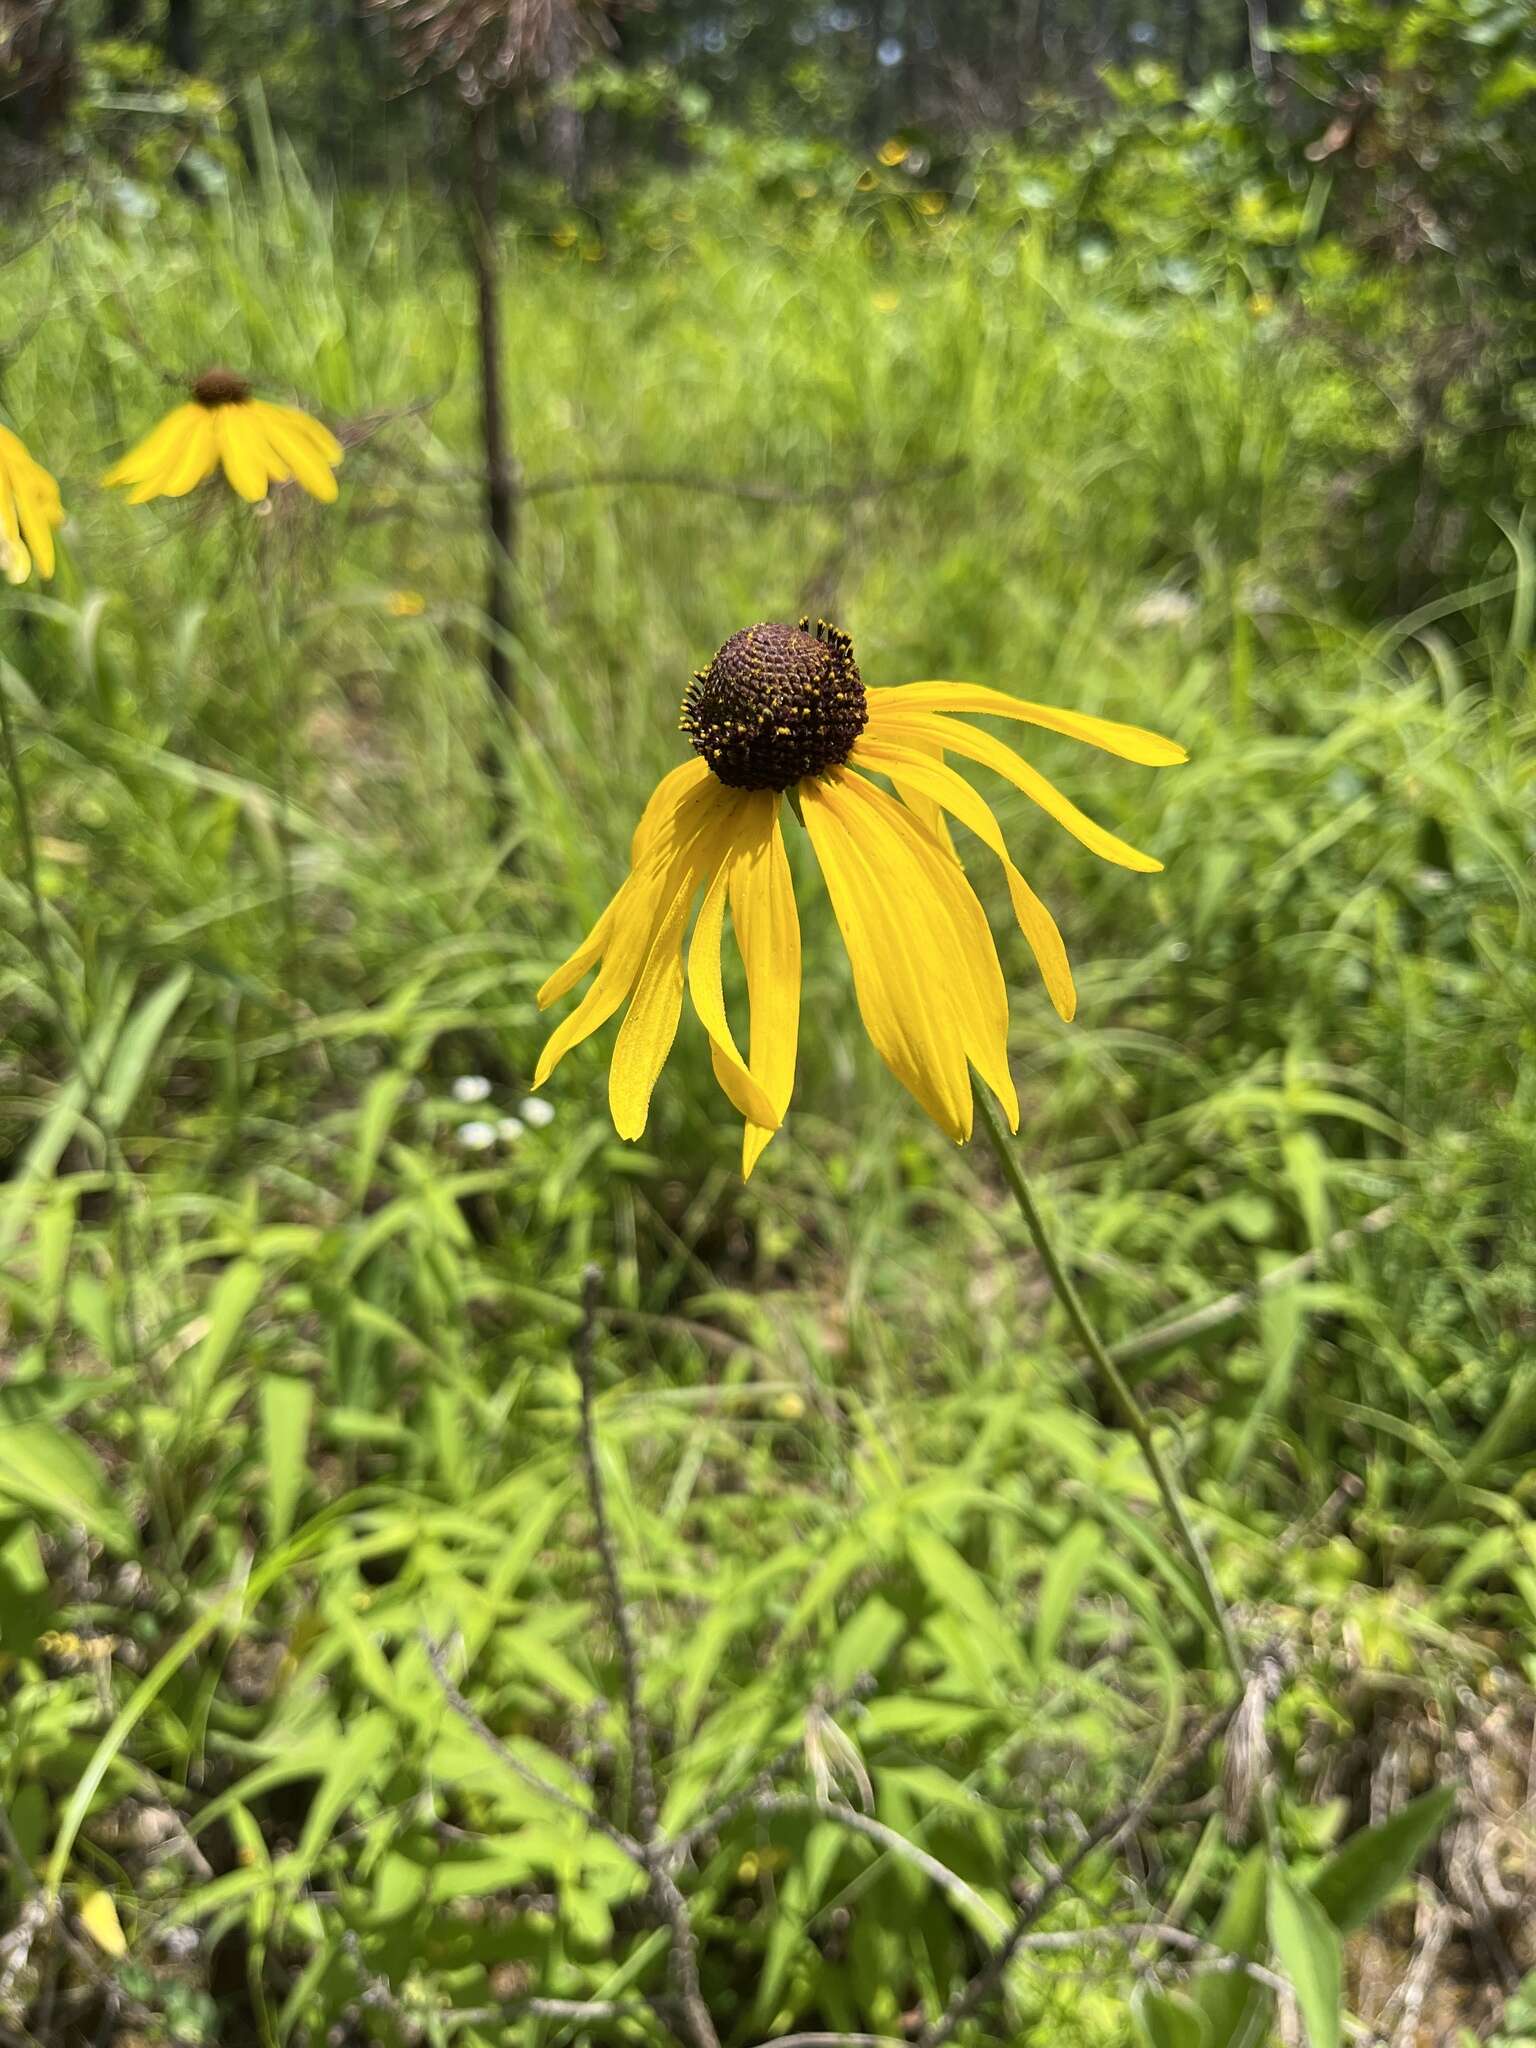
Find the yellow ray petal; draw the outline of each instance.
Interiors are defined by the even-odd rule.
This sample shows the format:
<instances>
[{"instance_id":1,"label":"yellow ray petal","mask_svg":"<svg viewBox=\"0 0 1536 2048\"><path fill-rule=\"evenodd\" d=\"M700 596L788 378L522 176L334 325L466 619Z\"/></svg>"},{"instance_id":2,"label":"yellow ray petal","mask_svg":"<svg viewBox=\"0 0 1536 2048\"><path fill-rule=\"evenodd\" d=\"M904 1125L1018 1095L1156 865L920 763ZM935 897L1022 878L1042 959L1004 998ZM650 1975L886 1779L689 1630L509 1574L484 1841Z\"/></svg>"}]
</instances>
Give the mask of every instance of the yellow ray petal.
<instances>
[{"instance_id":1,"label":"yellow ray petal","mask_svg":"<svg viewBox=\"0 0 1536 2048\"><path fill-rule=\"evenodd\" d=\"M17 476L15 487L16 506L23 534L39 573L44 579L52 578L56 567L56 552L52 528L61 519L56 490L51 497L35 480L46 475L29 464L32 474Z\"/></svg>"},{"instance_id":2,"label":"yellow ray petal","mask_svg":"<svg viewBox=\"0 0 1536 2048\"><path fill-rule=\"evenodd\" d=\"M801 980L800 934L791 874L782 836L779 799L769 792L770 801L748 818L739 855L731 869L730 898L733 923L746 970L750 1006L749 1065L754 1076L762 1085L779 1121L787 1113L796 1069ZM774 1128L748 1121L743 1136L743 1179L749 1178Z\"/></svg>"},{"instance_id":3,"label":"yellow ray petal","mask_svg":"<svg viewBox=\"0 0 1536 2048\"><path fill-rule=\"evenodd\" d=\"M928 795L924 794L916 785L892 775L891 779L901 800L933 836L953 852L953 844L942 807ZM925 750L917 747L917 743L912 741L911 745L915 751L926 751L934 759L942 761L942 753L936 746Z\"/></svg>"},{"instance_id":4,"label":"yellow ray petal","mask_svg":"<svg viewBox=\"0 0 1536 2048\"><path fill-rule=\"evenodd\" d=\"M882 722L878 738L940 746L945 751L959 754L1004 776L1097 856L1142 874L1162 872L1162 863L1126 843L1088 817L1044 776L1003 743L964 722L930 714Z\"/></svg>"},{"instance_id":5,"label":"yellow ray petal","mask_svg":"<svg viewBox=\"0 0 1536 2048\"><path fill-rule=\"evenodd\" d=\"M879 830L896 832L925 877L927 887L902 906L904 914L928 918L933 951L947 954L952 962L945 987L969 1059L1003 1106L1013 1130L1018 1128L1018 1101L1007 1058L1008 1004L1006 985L985 913L955 853L928 834L925 828L866 781L851 774L845 778L849 794L857 803L875 806L882 821Z\"/></svg>"},{"instance_id":6,"label":"yellow ray petal","mask_svg":"<svg viewBox=\"0 0 1536 2048\"><path fill-rule=\"evenodd\" d=\"M174 409L103 475L102 484L108 486L139 483L162 468L171 450L179 445L190 415L198 409L189 404Z\"/></svg>"},{"instance_id":7,"label":"yellow ray petal","mask_svg":"<svg viewBox=\"0 0 1536 2048\"><path fill-rule=\"evenodd\" d=\"M653 791L634 829L631 842L631 864L638 864L644 849L664 827L680 799L707 777L710 771L705 761L695 754L664 775Z\"/></svg>"},{"instance_id":8,"label":"yellow ray petal","mask_svg":"<svg viewBox=\"0 0 1536 2048\"><path fill-rule=\"evenodd\" d=\"M320 422L299 408L265 401L258 401L264 413L279 417L287 430L308 442L322 461L333 468L344 460L344 449L339 440Z\"/></svg>"},{"instance_id":9,"label":"yellow ray petal","mask_svg":"<svg viewBox=\"0 0 1536 2048\"><path fill-rule=\"evenodd\" d=\"M1125 759L1145 765L1164 766L1187 762L1187 751L1176 742L1139 727L1086 714L1016 699L1002 692L965 682L923 681L868 691L869 729L875 731L887 715L902 718L912 711L996 716L1018 720L1069 736Z\"/></svg>"},{"instance_id":10,"label":"yellow ray petal","mask_svg":"<svg viewBox=\"0 0 1536 2048\"><path fill-rule=\"evenodd\" d=\"M321 503L336 502L340 489L330 467L330 460L339 461L341 457L339 445L325 437L336 449L335 456L327 459L317 447L313 437L300 430L312 423L294 409L257 401L248 408L256 415L262 431L274 452L301 487Z\"/></svg>"},{"instance_id":11,"label":"yellow ray petal","mask_svg":"<svg viewBox=\"0 0 1536 2048\"><path fill-rule=\"evenodd\" d=\"M956 970L953 948L934 944L933 919L927 914L928 880L901 835L919 830L894 801L859 783L877 803L862 804L853 792L858 779L834 769L824 779L800 784L803 814L848 952L861 1016L871 1039L890 1070L941 1128L958 1143L970 1134L973 1106L964 1041L948 993Z\"/></svg>"},{"instance_id":12,"label":"yellow ray petal","mask_svg":"<svg viewBox=\"0 0 1536 2048\"><path fill-rule=\"evenodd\" d=\"M664 832L676 826L683 799L701 784L709 772L706 764L697 757L666 774L653 792L631 839L631 869L639 868L647 848L657 843ZM539 1009L545 1009L575 986L600 959L631 882L628 877L579 948L545 980L535 996Z\"/></svg>"},{"instance_id":13,"label":"yellow ray petal","mask_svg":"<svg viewBox=\"0 0 1536 2048\"><path fill-rule=\"evenodd\" d=\"M0 468L0 567L8 583L15 586L24 582L30 573L31 559L21 533L18 512L9 478L4 470Z\"/></svg>"},{"instance_id":14,"label":"yellow ray petal","mask_svg":"<svg viewBox=\"0 0 1536 2048\"><path fill-rule=\"evenodd\" d=\"M1076 1012L1076 992L1064 944L1051 913L1031 889L1009 856L999 823L987 803L959 774L934 756L922 754L888 739L870 741L866 735L858 742L851 757L853 764L888 775L904 793L909 784L936 805L942 804L988 846L1002 863L1015 916L1034 956L1050 999L1060 1016L1070 1023Z\"/></svg>"},{"instance_id":15,"label":"yellow ray petal","mask_svg":"<svg viewBox=\"0 0 1536 2048\"><path fill-rule=\"evenodd\" d=\"M668 903L676 869L691 860L699 833L728 810L732 793L713 780L692 789L679 804L670 828L660 833L605 914L600 973L576 1010L557 1027L543 1049L536 1070L534 1087L542 1086L565 1053L600 1027L631 994ZM597 935L596 929L576 957L584 955ZM552 980L564 978L572 963L568 963Z\"/></svg>"},{"instance_id":16,"label":"yellow ray petal","mask_svg":"<svg viewBox=\"0 0 1536 2048\"><path fill-rule=\"evenodd\" d=\"M705 825L670 864L663 903L623 1021L616 1038L609 1076L609 1101L615 1128L621 1139L637 1140L644 1132L653 1090L674 1040L681 1009L684 977L682 939L694 898L701 885L707 886L730 850L743 793L720 788L722 802L713 807Z\"/></svg>"},{"instance_id":17,"label":"yellow ray petal","mask_svg":"<svg viewBox=\"0 0 1536 2048\"><path fill-rule=\"evenodd\" d=\"M728 845L706 888L688 953L687 981L694 1008L710 1039L713 1069L725 1094L745 1120L775 1130L782 1120L739 1052L725 1009L721 965L724 913L730 876L739 852L736 844Z\"/></svg>"},{"instance_id":18,"label":"yellow ray petal","mask_svg":"<svg viewBox=\"0 0 1536 2048\"><path fill-rule=\"evenodd\" d=\"M216 443L226 478L237 494L248 502L259 502L268 495L268 477L263 440L257 422L251 417L252 407L242 404L233 404L216 408L211 415Z\"/></svg>"}]
</instances>

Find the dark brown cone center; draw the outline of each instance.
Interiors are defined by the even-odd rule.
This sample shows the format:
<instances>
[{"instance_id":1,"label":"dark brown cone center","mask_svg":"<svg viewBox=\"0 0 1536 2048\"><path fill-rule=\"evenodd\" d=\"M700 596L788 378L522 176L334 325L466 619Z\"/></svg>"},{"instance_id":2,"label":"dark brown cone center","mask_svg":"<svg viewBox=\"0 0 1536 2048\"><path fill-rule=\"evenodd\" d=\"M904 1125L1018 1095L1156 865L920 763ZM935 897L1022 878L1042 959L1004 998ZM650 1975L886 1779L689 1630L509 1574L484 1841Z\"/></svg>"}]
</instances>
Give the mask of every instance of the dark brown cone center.
<instances>
[{"instance_id":1,"label":"dark brown cone center","mask_svg":"<svg viewBox=\"0 0 1536 2048\"><path fill-rule=\"evenodd\" d=\"M192 395L195 402L209 409L245 403L251 396L252 388L249 382L229 369L215 367L204 372L192 385Z\"/></svg>"},{"instance_id":2,"label":"dark brown cone center","mask_svg":"<svg viewBox=\"0 0 1536 2048\"><path fill-rule=\"evenodd\" d=\"M680 724L694 748L721 782L732 788L785 790L846 761L867 721L866 695L849 636L821 620L802 619L798 626L761 622L729 637L707 668L697 671L684 696Z\"/></svg>"}]
</instances>

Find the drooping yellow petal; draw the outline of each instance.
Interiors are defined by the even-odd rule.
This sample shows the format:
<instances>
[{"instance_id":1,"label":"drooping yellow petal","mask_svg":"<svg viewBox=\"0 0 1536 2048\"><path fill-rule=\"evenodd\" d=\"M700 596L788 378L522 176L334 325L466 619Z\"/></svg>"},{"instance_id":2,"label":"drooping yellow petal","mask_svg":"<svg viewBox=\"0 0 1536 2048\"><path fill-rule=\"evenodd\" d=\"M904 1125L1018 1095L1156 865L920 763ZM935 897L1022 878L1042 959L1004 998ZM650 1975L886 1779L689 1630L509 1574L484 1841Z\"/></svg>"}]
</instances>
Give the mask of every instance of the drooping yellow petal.
<instances>
[{"instance_id":1,"label":"drooping yellow petal","mask_svg":"<svg viewBox=\"0 0 1536 2048\"><path fill-rule=\"evenodd\" d=\"M255 503L267 497L269 482L264 446L258 424L251 416L254 408L245 404L231 404L215 408L211 414L216 442L226 479L237 494L248 502Z\"/></svg>"},{"instance_id":2,"label":"drooping yellow petal","mask_svg":"<svg viewBox=\"0 0 1536 2048\"><path fill-rule=\"evenodd\" d=\"M574 974L573 964L583 960L601 934L601 968L595 981L575 1011L555 1029L540 1055L533 1085L541 1086L567 1052L601 1026L630 995L649 952L658 925L670 903L675 873L692 860L699 833L729 810L732 793L711 778L687 791L678 801L669 826L659 832L584 945L541 991L561 982L567 989L599 956L595 954Z\"/></svg>"},{"instance_id":3,"label":"drooping yellow petal","mask_svg":"<svg viewBox=\"0 0 1536 2048\"><path fill-rule=\"evenodd\" d=\"M887 716L904 717L911 712L940 712L967 716L986 715L1017 720L1066 735L1128 760L1150 766L1178 765L1188 760L1187 751L1176 742L1139 727L1073 711L1020 700L986 687L958 681L920 681L889 688L878 688L868 691L869 731L876 731Z\"/></svg>"},{"instance_id":4,"label":"drooping yellow petal","mask_svg":"<svg viewBox=\"0 0 1536 2048\"><path fill-rule=\"evenodd\" d=\"M861 801L846 770L834 769L825 778L800 784L803 814L849 955L859 1009L869 1036L892 1073L949 1136L962 1143L970 1134L973 1106L965 1044L948 991L958 969L954 942L942 944L929 909L930 883L903 836L920 830L894 800L860 783L871 802Z\"/></svg>"},{"instance_id":5,"label":"drooping yellow petal","mask_svg":"<svg viewBox=\"0 0 1536 2048\"><path fill-rule=\"evenodd\" d=\"M944 987L969 1059L1002 1105L1013 1129L1018 1125L1018 1101L1008 1062L1008 1002L1006 984L985 912L953 850L934 839L918 821L859 776L848 773L843 776L848 795L857 804L873 808L880 833L895 833L925 877L926 887L901 905L904 914L927 921L932 952L951 961Z\"/></svg>"},{"instance_id":6,"label":"drooping yellow petal","mask_svg":"<svg viewBox=\"0 0 1536 2048\"><path fill-rule=\"evenodd\" d=\"M707 886L688 952L687 981L694 1008L710 1039L714 1072L729 1100L747 1122L765 1126L771 1132L782 1120L740 1053L725 1010L721 964L724 913L731 872L740 853L737 844L729 844ZM762 799L773 800L773 792L754 792L740 807L744 815L750 802L760 809Z\"/></svg>"},{"instance_id":7,"label":"drooping yellow petal","mask_svg":"<svg viewBox=\"0 0 1536 2048\"><path fill-rule=\"evenodd\" d=\"M257 401L266 415L277 415L286 429L308 442L323 462L332 467L340 465L344 458L344 449L339 440L319 421L299 408L265 401Z\"/></svg>"},{"instance_id":8,"label":"drooping yellow petal","mask_svg":"<svg viewBox=\"0 0 1536 2048\"><path fill-rule=\"evenodd\" d=\"M1064 944L1052 915L1031 889L1009 856L1000 826L986 801L956 772L932 754L886 739L871 740L865 735L854 748L852 763L889 776L909 803L909 787L937 806L943 805L989 847L1003 865L1015 916L1034 956L1052 1004L1065 1021L1071 1021L1076 1011L1076 992Z\"/></svg>"},{"instance_id":9,"label":"drooping yellow petal","mask_svg":"<svg viewBox=\"0 0 1536 2048\"><path fill-rule=\"evenodd\" d=\"M339 442L296 409L256 400L249 406L276 457L305 491L322 503L336 502L340 490L331 468L343 458Z\"/></svg>"},{"instance_id":10,"label":"drooping yellow petal","mask_svg":"<svg viewBox=\"0 0 1536 2048\"><path fill-rule=\"evenodd\" d=\"M636 1140L644 1133L652 1092L673 1043L681 1010L684 977L682 939L694 898L701 886L708 886L729 853L744 793L718 786L721 795L702 828L670 864L663 903L623 1021L616 1038L609 1076L609 1101L615 1128L621 1139Z\"/></svg>"},{"instance_id":11,"label":"drooping yellow petal","mask_svg":"<svg viewBox=\"0 0 1536 2048\"><path fill-rule=\"evenodd\" d=\"M1136 849L1089 818L1044 776L1003 743L962 721L933 715L914 714L909 718L883 720L877 737L930 746L937 744L943 751L956 753L992 769L1011 782L1085 846L1104 860L1141 873L1162 872L1162 863Z\"/></svg>"},{"instance_id":12,"label":"drooping yellow petal","mask_svg":"<svg viewBox=\"0 0 1536 2048\"><path fill-rule=\"evenodd\" d=\"M750 1007L749 1066L767 1094L777 1122L787 1113L795 1077L801 985L801 944L792 880L781 828L777 796L745 820L742 842L730 876L731 914L746 973ZM773 1133L773 1127L748 1120L743 1137L743 1178L748 1179Z\"/></svg>"},{"instance_id":13,"label":"drooping yellow petal","mask_svg":"<svg viewBox=\"0 0 1536 2048\"><path fill-rule=\"evenodd\" d=\"M31 558L22 536L16 503L8 476L0 468L0 567L8 583L15 586L25 582L30 573Z\"/></svg>"},{"instance_id":14,"label":"drooping yellow petal","mask_svg":"<svg viewBox=\"0 0 1536 2048\"><path fill-rule=\"evenodd\" d=\"M633 832L631 842L631 863L637 865L645 848L665 827L681 798L705 779L710 772L706 762L694 754L663 776L652 793Z\"/></svg>"},{"instance_id":15,"label":"drooping yellow petal","mask_svg":"<svg viewBox=\"0 0 1536 2048\"><path fill-rule=\"evenodd\" d=\"M172 450L179 445L190 415L194 409L191 405L184 405L174 409L103 475L102 482L105 487L141 483L146 477L157 473L165 464Z\"/></svg>"},{"instance_id":16,"label":"drooping yellow petal","mask_svg":"<svg viewBox=\"0 0 1536 2048\"><path fill-rule=\"evenodd\" d=\"M700 786L709 772L705 763L696 757L665 775L650 797L631 839L631 871L640 867L645 851L677 824L683 799ZM622 885L579 948L542 984L535 997L539 1008L544 1010L575 986L601 958L616 919L623 914L623 902L633 876Z\"/></svg>"},{"instance_id":17,"label":"drooping yellow petal","mask_svg":"<svg viewBox=\"0 0 1536 2048\"><path fill-rule=\"evenodd\" d=\"M15 490L17 510L24 537L38 572L45 580L52 577L56 567L56 552L52 528L61 515L55 510L50 512L47 494L40 489L31 476L17 479Z\"/></svg>"}]
</instances>

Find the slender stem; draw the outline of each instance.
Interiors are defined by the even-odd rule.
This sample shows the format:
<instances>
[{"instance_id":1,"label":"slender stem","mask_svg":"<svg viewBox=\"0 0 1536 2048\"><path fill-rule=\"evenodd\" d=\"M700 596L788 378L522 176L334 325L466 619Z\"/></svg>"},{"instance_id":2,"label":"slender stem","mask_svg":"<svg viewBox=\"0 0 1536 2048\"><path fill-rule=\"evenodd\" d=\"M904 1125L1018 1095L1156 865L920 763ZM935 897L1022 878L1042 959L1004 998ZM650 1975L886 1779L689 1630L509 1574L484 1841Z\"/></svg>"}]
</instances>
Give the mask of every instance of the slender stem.
<instances>
[{"instance_id":1,"label":"slender stem","mask_svg":"<svg viewBox=\"0 0 1536 2048\"><path fill-rule=\"evenodd\" d=\"M8 691L0 682L0 736L3 740L7 775L15 804L25 880L35 929L38 957L60 1030L70 1054L78 1060L78 1047L55 953L42 888L30 805L10 711Z\"/></svg>"},{"instance_id":2,"label":"slender stem","mask_svg":"<svg viewBox=\"0 0 1536 2048\"><path fill-rule=\"evenodd\" d=\"M1042 1260L1079 1339L1108 1390L1123 1423L1137 1443L1181 1547L1198 1580L1210 1619L1221 1641L1226 1660L1241 1690L1246 1687L1248 1676L1245 1660L1205 1551L1138 1398L1097 1331L1049 1235L1027 1179L989 1097L979 1088L976 1099L980 1120Z\"/></svg>"}]
</instances>

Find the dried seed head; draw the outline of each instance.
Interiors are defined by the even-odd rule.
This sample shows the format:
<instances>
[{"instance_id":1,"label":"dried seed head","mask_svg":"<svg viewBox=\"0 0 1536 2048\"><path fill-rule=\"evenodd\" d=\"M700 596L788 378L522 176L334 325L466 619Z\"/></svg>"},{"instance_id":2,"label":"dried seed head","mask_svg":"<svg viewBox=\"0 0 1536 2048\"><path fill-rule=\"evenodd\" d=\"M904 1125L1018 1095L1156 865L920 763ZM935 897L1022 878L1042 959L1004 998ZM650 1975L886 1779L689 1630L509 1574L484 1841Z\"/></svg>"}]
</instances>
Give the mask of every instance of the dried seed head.
<instances>
[{"instance_id":1,"label":"dried seed head","mask_svg":"<svg viewBox=\"0 0 1536 2048\"><path fill-rule=\"evenodd\" d=\"M698 671L685 692L680 723L694 748L721 782L733 788L784 790L846 761L868 718L865 690L848 635L818 619L813 631L807 617L796 626L763 622L732 635L721 647L707 669Z\"/></svg>"},{"instance_id":2,"label":"dried seed head","mask_svg":"<svg viewBox=\"0 0 1536 2048\"><path fill-rule=\"evenodd\" d=\"M252 388L249 382L230 369L215 367L203 372L192 385L192 396L196 403L211 409L223 406L243 404L251 398Z\"/></svg>"}]
</instances>

